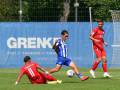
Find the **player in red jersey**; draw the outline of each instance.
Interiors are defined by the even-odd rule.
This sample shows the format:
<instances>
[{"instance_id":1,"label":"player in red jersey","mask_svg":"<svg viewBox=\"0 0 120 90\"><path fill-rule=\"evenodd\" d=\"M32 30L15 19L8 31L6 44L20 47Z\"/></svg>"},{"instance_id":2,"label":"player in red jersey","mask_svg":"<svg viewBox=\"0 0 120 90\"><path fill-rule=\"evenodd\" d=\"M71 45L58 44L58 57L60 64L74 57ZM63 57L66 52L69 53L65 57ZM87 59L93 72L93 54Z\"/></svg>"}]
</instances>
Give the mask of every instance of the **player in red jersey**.
<instances>
[{"instance_id":1,"label":"player in red jersey","mask_svg":"<svg viewBox=\"0 0 120 90\"><path fill-rule=\"evenodd\" d=\"M25 64L21 69L20 73L17 79L15 84L17 85L24 74L27 75L27 76L32 84L44 84L49 83L47 84L61 83L61 82L62 81L58 80L52 76L48 74L46 70L41 67L36 63L31 61L31 58L29 56L25 56L24 59ZM38 70L39 69L42 71L44 72L39 72ZM51 82L46 82L48 81L53 81Z\"/></svg>"},{"instance_id":2,"label":"player in red jersey","mask_svg":"<svg viewBox=\"0 0 120 90\"><path fill-rule=\"evenodd\" d=\"M95 28L93 30L90 35L90 39L92 40L93 44L93 49L96 55L97 59L95 60L91 70L90 69L90 73L94 79L96 76L95 77L95 72L94 72L96 69L99 63L102 61L102 65L104 73L104 77L112 77L108 74L107 70L107 66L106 53L104 48L105 47L103 46L108 44L104 41L103 37L105 32L104 32L103 28L102 28L104 24L102 20L98 20L97 23L98 21L98 26Z\"/></svg>"}]
</instances>

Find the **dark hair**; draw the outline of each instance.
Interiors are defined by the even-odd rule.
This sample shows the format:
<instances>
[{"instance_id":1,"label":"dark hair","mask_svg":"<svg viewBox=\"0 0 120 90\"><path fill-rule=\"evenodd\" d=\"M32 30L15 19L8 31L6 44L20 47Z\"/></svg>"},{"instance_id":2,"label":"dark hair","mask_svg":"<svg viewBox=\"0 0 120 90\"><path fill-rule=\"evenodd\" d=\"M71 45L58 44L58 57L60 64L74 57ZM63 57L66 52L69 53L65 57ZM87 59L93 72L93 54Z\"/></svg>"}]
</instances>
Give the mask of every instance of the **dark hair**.
<instances>
[{"instance_id":1,"label":"dark hair","mask_svg":"<svg viewBox=\"0 0 120 90\"><path fill-rule=\"evenodd\" d=\"M24 58L24 62L26 62L30 60L31 60L30 56L25 56Z\"/></svg>"},{"instance_id":2,"label":"dark hair","mask_svg":"<svg viewBox=\"0 0 120 90\"><path fill-rule=\"evenodd\" d=\"M97 22L100 23L98 22L102 22L104 21L100 19L96 19Z\"/></svg>"},{"instance_id":3,"label":"dark hair","mask_svg":"<svg viewBox=\"0 0 120 90\"><path fill-rule=\"evenodd\" d=\"M68 31L67 30L63 30L61 33L61 35L64 35L65 33L68 34Z\"/></svg>"}]
</instances>

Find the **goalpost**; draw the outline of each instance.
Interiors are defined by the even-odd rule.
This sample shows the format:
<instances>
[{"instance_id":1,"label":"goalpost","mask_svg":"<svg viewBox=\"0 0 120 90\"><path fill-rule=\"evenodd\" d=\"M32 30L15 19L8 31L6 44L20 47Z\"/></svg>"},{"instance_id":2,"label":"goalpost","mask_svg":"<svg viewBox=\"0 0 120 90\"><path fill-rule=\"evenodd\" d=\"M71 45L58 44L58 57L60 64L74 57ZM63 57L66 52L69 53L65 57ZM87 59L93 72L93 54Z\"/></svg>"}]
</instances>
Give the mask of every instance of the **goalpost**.
<instances>
[{"instance_id":1,"label":"goalpost","mask_svg":"<svg viewBox=\"0 0 120 90\"><path fill-rule=\"evenodd\" d=\"M111 63L112 67L120 67L120 10L112 10L109 12L111 12L113 23L113 42L112 49L113 47L112 61L112 65Z\"/></svg>"},{"instance_id":2,"label":"goalpost","mask_svg":"<svg viewBox=\"0 0 120 90\"><path fill-rule=\"evenodd\" d=\"M92 31L93 30L93 26L92 17L92 7L89 7L89 14L90 26L90 30ZM93 42L92 44L92 58L94 61L95 57L93 47Z\"/></svg>"}]
</instances>

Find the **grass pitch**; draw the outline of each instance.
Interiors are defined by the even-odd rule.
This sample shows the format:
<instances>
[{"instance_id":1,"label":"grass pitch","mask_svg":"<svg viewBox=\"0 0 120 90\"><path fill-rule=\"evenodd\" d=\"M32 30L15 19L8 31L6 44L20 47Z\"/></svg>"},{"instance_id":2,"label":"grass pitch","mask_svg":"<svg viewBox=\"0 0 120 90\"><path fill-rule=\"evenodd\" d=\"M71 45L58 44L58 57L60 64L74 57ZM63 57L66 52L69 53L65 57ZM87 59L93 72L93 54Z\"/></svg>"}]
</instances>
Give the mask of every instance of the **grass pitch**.
<instances>
[{"instance_id":1,"label":"grass pitch","mask_svg":"<svg viewBox=\"0 0 120 90\"><path fill-rule=\"evenodd\" d=\"M29 82L27 77L25 76L22 78L20 83L16 86L14 84L16 80L17 76L19 72L19 69L0 69L0 90L119 90L120 86L120 69L110 69L109 71L110 73L113 77L110 79L107 78L103 78L103 73L101 69L97 69L96 72L96 77L97 77L96 79L92 79L91 77L89 73L89 70L87 69L82 69L81 72L83 72L84 75L86 75L90 76L90 78L86 81L81 81L75 76L71 78L67 77L66 74L66 70L68 69L63 69L58 72L57 72L52 75L59 79L63 81L63 83L61 84L56 84L52 85L48 84L36 85L29 84L31 83Z\"/></svg>"}]
</instances>

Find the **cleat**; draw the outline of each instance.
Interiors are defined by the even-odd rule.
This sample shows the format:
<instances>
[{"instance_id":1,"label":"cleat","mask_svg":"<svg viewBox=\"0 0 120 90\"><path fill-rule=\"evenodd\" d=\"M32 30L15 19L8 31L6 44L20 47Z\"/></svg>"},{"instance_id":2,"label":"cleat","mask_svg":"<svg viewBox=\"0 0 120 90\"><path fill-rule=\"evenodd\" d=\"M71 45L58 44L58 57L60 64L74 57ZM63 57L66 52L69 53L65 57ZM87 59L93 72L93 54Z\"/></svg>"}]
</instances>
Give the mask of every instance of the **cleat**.
<instances>
[{"instance_id":1,"label":"cleat","mask_svg":"<svg viewBox=\"0 0 120 90\"><path fill-rule=\"evenodd\" d=\"M57 83L60 84L62 83L62 80L57 80Z\"/></svg>"},{"instance_id":2,"label":"cleat","mask_svg":"<svg viewBox=\"0 0 120 90\"><path fill-rule=\"evenodd\" d=\"M93 78L96 78L95 73L93 70L90 70L90 73Z\"/></svg>"},{"instance_id":3,"label":"cleat","mask_svg":"<svg viewBox=\"0 0 120 90\"><path fill-rule=\"evenodd\" d=\"M111 76L106 72L102 75L106 78L111 78L113 76Z\"/></svg>"},{"instance_id":4,"label":"cleat","mask_svg":"<svg viewBox=\"0 0 120 90\"><path fill-rule=\"evenodd\" d=\"M82 76L80 79L83 81L87 80L89 77L87 76Z\"/></svg>"},{"instance_id":5,"label":"cleat","mask_svg":"<svg viewBox=\"0 0 120 90\"><path fill-rule=\"evenodd\" d=\"M62 80L59 80L55 81L48 81L47 84L61 84L62 82Z\"/></svg>"}]
</instances>

